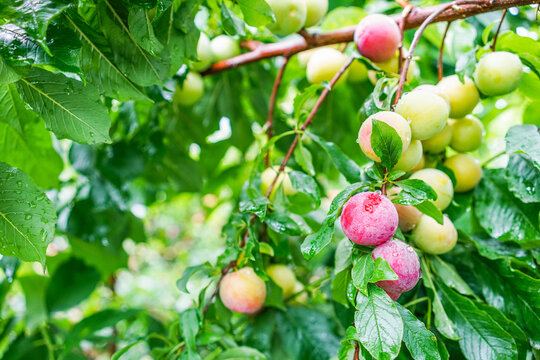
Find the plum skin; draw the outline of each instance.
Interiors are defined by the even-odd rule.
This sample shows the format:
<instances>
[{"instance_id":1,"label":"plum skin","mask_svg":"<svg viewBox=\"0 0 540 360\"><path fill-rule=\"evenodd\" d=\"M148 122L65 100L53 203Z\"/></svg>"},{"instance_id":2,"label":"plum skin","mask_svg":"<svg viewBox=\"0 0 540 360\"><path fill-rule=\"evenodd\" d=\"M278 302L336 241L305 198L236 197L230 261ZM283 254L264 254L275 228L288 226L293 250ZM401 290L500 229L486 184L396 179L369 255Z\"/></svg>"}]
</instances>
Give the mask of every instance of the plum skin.
<instances>
[{"instance_id":1,"label":"plum skin","mask_svg":"<svg viewBox=\"0 0 540 360\"><path fill-rule=\"evenodd\" d=\"M252 314L261 309L266 297L266 284L249 266L241 269L224 276L220 284L219 291L220 298L224 305L230 310L239 313L248 314Z\"/></svg>"},{"instance_id":2,"label":"plum skin","mask_svg":"<svg viewBox=\"0 0 540 360\"><path fill-rule=\"evenodd\" d=\"M522 76L523 68L520 58L516 55L508 52L500 51L486 54L481 58L476 67L474 78L477 86L481 93L488 96L497 96L509 93L516 89L519 85Z\"/></svg>"},{"instance_id":3,"label":"plum skin","mask_svg":"<svg viewBox=\"0 0 540 360\"><path fill-rule=\"evenodd\" d=\"M315 51L310 57L307 63L306 70L306 76L309 82L315 84L321 83L324 81L330 82L333 78L340 70L347 61L348 57L336 49L330 48L322 48ZM345 81L348 75L348 70L340 78L337 84L340 84Z\"/></svg>"},{"instance_id":4,"label":"plum skin","mask_svg":"<svg viewBox=\"0 0 540 360\"><path fill-rule=\"evenodd\" d=\"M276 284L281 288L283 292L283 296L286 298L292 295L295 291L296 283L297 281L295 276L291 269L288 266L280 264L275 264L270 266L266 270L267 274L272 280Z\"/></svg>"},{"instance_id":5,"label":"plum skin","mask_svg":"<svg viewBox=\"0 0 540 360\"><path fill-rule=\"evenodd\" d=\"M398 215L394 206L390 200L381 194L373 192L364 192L355 195L349 199L343 208L341 216L341 224L343 231L348 238L353 242L360 245L379 245L389 240L394 234L398 225Z\"/></svg>"},{"instance_id":6,"label":"plum skin","mask_svg":"<svg viewBox=\"0 0 540 360\"><path fill-rule=\"evenodd\" d=\"M271 7L277 22L267 25L268 29L277 35L284 36L297 32L302 29L306 21L307 13L307 9L306 0L266 0L267 4Z\"/></svg>"},{"instance_id":7,"label":"plum skin","mask_svg":"<svg viewBox=\"0 0 540 360\"><path fill-rule=\"evenodd\" d=\"M352 83L358 83L364 81L368 79L368 70L367 68L362 62L358 61L353 61L350 66L348 70L349 70L348 77L348 81Z\"/></svg>"},{"instance_id":8,"label":"plum skin","mask_svg":"<svg viewBox=\"0 0 540 360\"><path fill-rule=\"evenodd\" d=\"M382 258L386 260L398 277L398 280L385 280L377 282L377 285L388 293L399 294L410 290L415 287L419 280L421 275L419 256L411 246L400 240L396 239L392 239L380 245L373 250L372 255L373 259Z\"/></svg>"},{"instance_id":9,"label":"plum skin","mask_svg":"<svg viewBox=\"0 0 540 360\"><path fill-rule=\"evenodd\" d=\"M240 50L239 46L235 40L228 36L224 35L220 35L211 40L210 44L213 56L215 61L219 61L227 59L235 56L239 54Z\"/></svg>"},{"instance_id":10,"label":"plum skin","mask_svg":"<svg viewBox=\"0 0 540 360\"><path fill-rule=\"evenodd\" d=\"M450 145L453 149L459 152L467 152L475 150L482 144L484 129L482 122L475 117L470 115L466 117L458 120L455 120L452 124L452 138Z\"/></svg>"},{"instance_id":11,"label":"plum skin","mask_svg":"<svg viewBox=\"0 0 540 360\"><path fill-rule=\"evenodd\" d=\"M399 170L407 172L414 168L420 162L422 158L423 152L422 142L418 140L412 140L409 146L406 151L402 153L397 163L392 170Z\"/></svg>"},{"instance_id":12,"label":"plum skin","mask_svg":"<svg viewBox=\"0 0 540 360\"><path fill-rule=\"evenodd\" d=\"M394 55L401 41L401 36L399 28L397 24L391 17L380 14L373 14L367 16L361 20L356 29L354 35L354 40L358 50L361 55L375 62L383 62L391 59Z\"/></svg>"},{"instance_id":13,"label":"plum skin","mask_svg":"<svg viewBox=\"0 0 540 360\"><path fill-rule=\"evenodd\" d=\"M176 85L176 90L173 96L174 102L179 104L182 106L190 106L192 105L201 99L204 93L204 85L202 77L197 73L193 72L189 72L186 77L182 85Z\"/></svg>"},{"instance_id":14,"label":"plum skin","mask_svg":"<svg viewBox=\"0 0 540 360\"><path fill-rule=\"evenodd\" d=\"M446 77L441 80L437 86L448 98L450 102L450 112L449 116L452 118L461 118L472 112L480 100L479 93L473 81L469 78L464 78L464 83L461 82L457 75L451 75L453 76Z\"/></svg>"},{"instance_id":15,"label":"plum skin","mask_svg":"<svg viewBox=\"0 0 540 360\"><path fill-rule=\"evenodd\" d=\"M306 18L304 26L306 28L317 25L324 16L328 10L329 5L328 0L306 0L307 11Z\"/></svg>"},{"instance_id":16,"label":"plum skin","mask_svg":"<svg viewBox=\"0 0 540 360\"><path fill-rule=\"evenodd\" d=\"M444 127L447 122L449 114L449 110L448 105L444 99L440 96L431 91L419 89L421 90L414 90L404 95L399 101L395 110L406 119L410 121L410 125L412 133L412 139L417 140L426 140L440 132Z\"/></svg>"},{"instance_id":17,"label":"plum skin","mask_svg":"<svg viewBox=\"0 0 540 360\"><path fill-rule=\"evenodd\" d=\"M213 56L212 49L210 44L210 40L205 33L201 32L197 46L197 56L200 61L195 61L191 63L191 68L196 71L201 72L207 70L212 64L213 60Z\"/></svg>"},{"instance_id":18,"label":"plum skin","mask_svg":"<svg viewBox=\"0 0 540 360\"><path fill-rule=\"evenodd\" d=\"M399 220L399 227L403 232L407 232L413 229L419 221L422 215L422 214L418 209L411 205L405 205L393 203L395 208L398 214ZM400 187L393 186L395 187L390 188L387 193L389 198L391 199L401 191Z\"/></svg>"},{"instance_id":19,"label":"plum skin","mask_svg":"<svg viewBox=\"0 0 540 360\"><path fill-rule=\"evenodd\" d=\"M423 148L425 152L432 154L437 154L443 152L446 148L452 141L452 128L448 122L443 129L438 133L428 139L422 141Z\"/></svg>"},{"instance_id":20,"label":"plum skin","mask_svg":"<svg viewBox=\"0 0 540 360\"><path fill-rule=\"evenodd\" d=\"M468 192L476 187L482 178L482 169L478 161L478 160L467 154L457 154L447 159L443 164L453 171L457 181L455 188L455 192L459 193Z\"/></svg>"},{"instance_id":21,"label":"plum skin","mask_svg":"<svg viewBox=\"0 0 540 360\"><path fill-rule=\"evenodd\" d=\"M361 126L358 135L358 142L360 147L367 157L376 162L380 162L382 160L375 153L371 145L372 123L373 119L384 122L392 127L400 137L402 142L402 153L404 153L409 147L411 139L411 129L405 118L395 112L387 111L382 111L368 117Z\"/></svg>"},{"instance_id":22,"label":"plum skin","mask_svg":"<svg viewBox=\"0 0 540 360\"><path fill-rule=\"evenodd\" d=\"M453 224L446 214L443 218L443 225L439 224L432 218L426 215L422 215L421 219L412 233L414 243L423 251L427 253L437 255L446 253L453 249L457 241L457 232Z\"/></svg>"},{"instance_id":23,"label":"plum skin","mask_svg":"<svg viewBox=\"0 0 540 360\"><path fill-rule=\"evenodd\" d=\"M432 203L441 211L447 208L450 204L452 200L454 194L454 190L452 182L449 176L443 172L437 169L428 168L417 171L409 178L414 179L418 179L422 180L432 187L437 194L437 199Z\"/></svg>"}]
</instances>

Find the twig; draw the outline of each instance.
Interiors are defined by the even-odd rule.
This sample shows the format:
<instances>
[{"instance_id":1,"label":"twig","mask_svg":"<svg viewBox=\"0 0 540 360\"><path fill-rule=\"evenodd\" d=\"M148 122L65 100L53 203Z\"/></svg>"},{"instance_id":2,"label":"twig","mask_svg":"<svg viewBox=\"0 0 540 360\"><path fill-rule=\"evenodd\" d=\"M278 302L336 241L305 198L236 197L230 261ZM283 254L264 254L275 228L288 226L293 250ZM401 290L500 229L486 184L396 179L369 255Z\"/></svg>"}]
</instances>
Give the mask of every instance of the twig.
<instances>
[{"instance_id":1,"label":"twig","mask_svg":"<svg viewBox=\"0 0 540 360\"><path fill-rule=\"evenodd\" d=\"M385 166L383 169L383 181L381 189L381 193L382 195L386 195L387 191L388 177L388 171Z\"/></svg>"},{"instance_id":2,"label":"twig","mask_svg":"<svg viewBox=\"0 0 540 360\"><path fill-rule=\"evenodd\" d=\"M504 9L502 15L496 32L494 36L491 48L493 52L495 51L496 47L496 42L504 20L506 14L508 10L506 9Z\"/></svg>"},{"instance_id":3,"label":"twig","mask_svg":"<svg viewBox=\"0 0 540 360\"><path fill-rule=\"evenodd\" d=\"M437 69L438 67L438 81L442 81L441 80L443 76L443 53L446 35L447 35L449 29L452 22L450 21L449 21L446 26L445 30L443 34L439 51L438 62Z\"/></svg>"},{"instance_id":4,"label":"twig","mask_svg":"<svg viewBox=\"0 0 540 360\"><path fill-rule=\"evenodd\" d=\"M393 105L395 106L399 100L401 96L402 91L406 78L406 77L411 60L412 60L415 49L419 42L420 38L427 26L433 22L435 18L439 16L446 11L459 5L468 4L472 3L478 5L483 4L490 3L490 0L481 1L467 0L462 0L460 1L455 1L445 4L437 10L433 12L427 17L416 31L407 56L402 70Z\"/></svg>"},{"instance_id":5,"label":"twig","mask_svg":"<svg viewBox=\"0 0 540 360\"><path fill-rule=\"evenodd\" d=\"M407 3L404 8L402 12L402 20L399 24L399 26L401 37L401 41L398 49L399 53L398 58L398 73L400 73L402 69L403 55L403 43L405 26L408 17L414 6L407 1Z\"/></svg>"},{"instance_id":6,"label":"twig","mask_svg":"<svg viewBox=\"0 0 540 360\"><path fill-rule=\"evenodd\" d=\"M311 45L303 38L267 44L262 44L252 51L242 54L238 56L215 63L210 69L203 73L203 75L213 74L240 66L276 56L293 55L299 52L312 48L352 41L356 26L349 26L329 32L315 34ZM446 4L442 4L426 7L415 7L411 12L407 19L404 29L412 29L418 27L433 13L438 12L437 16L433 18L431 22L437 22L450 21L469 17L483 13L506 9L512 7L518 7L537 3L539 0L511 0L481 1L470 1L467 5L462 6L460 10L449 9ZM403 20L399 14L393 18L399 23ZM439 12L443 7L445 11Z\"/></svg>"},{"instance_id":7,"label":"twig","mask_svg":"<svg viewBox=\"0 0 540 360\"><path fill-rule=\"evenodd\" d=\"M219 291L219 287L222 280L225 275L236 265L236 261L234 260L233 260L223 269L216 285L216 287L214 291L205 305L203 309L203 314L204 316L207 312L209 307L213 299L217 294Z\"/></svg>"},{"instance_id":8,"label":"twig","mask_svg":"<svg viewBox=\"0 0 540 360\"><path fill-rule=\"evenodd\" d=\"M239 42L240 47L253 51L263 44L262 42L256 40L250 39L246 40L243 40Z\"/></svg>"},{"instance_id":9,"label":"twig","mask_svg":"<svg viewBox=\"0 0 540 360\"><path fill-rule=\"evenodd\" d=\"M286 67L290 58L289 56L285 56L284 61L277 74L273 87L269 103L269 107L267 120L266 124L267 138L269 142L273 135L273 121L277 95ZM266 152L265 159L265 163L266 167L269 167L270 149L269 147Z\"/></svg>"},{"instance_id":10,"label":"twig","mask_svg":"<svg viewBox=\"0 0 540 360\"><path fill-rule=\"evenodd\" d=\"M359 360L359 353L360 347L358 341L355 346L355 350L353 360Z\"/></svg>"}]
</instances>

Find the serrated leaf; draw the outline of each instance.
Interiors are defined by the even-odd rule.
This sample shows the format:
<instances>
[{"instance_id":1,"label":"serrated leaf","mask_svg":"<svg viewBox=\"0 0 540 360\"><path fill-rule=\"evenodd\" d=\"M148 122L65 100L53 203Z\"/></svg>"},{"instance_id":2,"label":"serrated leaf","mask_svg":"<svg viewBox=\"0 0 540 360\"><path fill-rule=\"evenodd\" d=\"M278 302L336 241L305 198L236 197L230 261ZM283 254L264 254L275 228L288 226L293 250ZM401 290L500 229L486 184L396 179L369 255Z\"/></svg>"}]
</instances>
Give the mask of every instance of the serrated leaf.
<instances>
[{"instance_id":1,"label":"serrated leaf","mask_svg":"<svg viewBox=\"0 0 540 360\"><path fill-rule=\"evenodd\" d=\"M374 282L386 280L397 280L399 277L395 273L386 260L380 257L376 259L375 258L374 269L372 276L369 281Z\"/></svg>"},{"instance_id":2,"label":"serrated leaf","mask_svg":"<svg viewBox=\"0 0 540 360\"><path fill-rule=\"evenodd\" d=\"M275 20L272 10L268 4L263 0L238 0L238 3L243 14L245 22L249 25L257 27L265 25L270 23Z\"/></svg>"},{"instance_id":3,"label":"serrated leaf","mask_svg":"<svg viewBox=\"0 0 540 360\"><path fill-rule=\"evenodd\" d=\"M6 256L15 256L24 261L39 261L44 267L45 263L45 252L48 245L53 240L56 222L56 211L54 206L44 193L39 190L29 176L19 170L4 163L0 162L0 253Z\"/></svg>"},{"instance_id":4,"label":"serrated leaf","mask_svg":"<svg viewBox=\"0 0 540 360\"><path fill-rule=\"evenodd\" d=\"M384 122L378 120L374 117L372 120L371 144L374 152L381 160L381 164L388 169L392 169L400 158L403 145L401 139L394 128Z\"/></svg>"},{"instance_id":5,"label":"serrated leaf","mask_svg":"<svg viewBox=\"0 0 540 360\"><path fill-rule=\"evenodd\" d=\"M400 314L403 321L404 332L403 337L403 341L414 359L417 360L440 360L441 358L438 350L437 339L435 335L431 331L427 330L423 322L419 320L407 309L398 303L394 303Z\"/></svg>"},{"instance_id":6,"label":"serrated leaf","mask_svg":"<svg viewBox=\"0 0 540 360\"><path fill-rule=\"evenodd\" d=\"M33 69L29 75L17 82L17 87L24 101L28 103L44 120L48 129L52 131L60 138L68 138L78 142L92 144L111 141L108 134L110 121L106 108L100 101L98 93L88 85L84 86L81 82L66 77L60 74L55 74L39 69Z\"/></svg>"},{"instance_id":7,"label":"serrated leaf","mask_svg":"<svg viewBox=\"0 0 540 360\"><path fill-rule=\"evenodd\" d=\"M431 217L435 220L440 224L442 225L443 223L443 215L441 211L430 201L426 200L421 203L414 205L414 207L421 211L424 214Z\"/></svg>"},{"instance_id":8,"label":"serrated leaf","mask_svg":"<svg viewBox=\"0 0 540 360\"><path fill-rule=\"evenodd\" d=\"M320 229L315 233L308 235L303 242L301 248L302 253L306 259L310 259L317 254L329 244L332 240L333 235L334 231L334 226L326 223L323 223Z\"/></svg>"},{"instance_id":9,"label":"serrated leaf","mask_svg":"<svg viewBox=\"0 0 540 360\"><path fill-rule=\"evenodd\" d=\"M508 189L513 192L515 196L525 203L529 203L540 202L540 167L536 167L530 157L520 154L512 154L507 165L505 175L508 182Z\"/></svg>"},{"instance_id":10,"label":"serrated leaf","mask_svg":"<svg viewBox=\"0 0 540 360\"><path fill-rule=\"evenodd\" d=\"M510 154L517 152L521 152L529 155L534 162L536 166L540 168L540 135L538 126L534 125L518 125L510 128L507 133L505 138L506 144L506 152Z\"/></svg>"},{"instance_id":11,"label":"serrated leaf","mask_svg":"<svg viewBox=\"0 0 540 360\"><path fill-rule=\"evenodd\" d=\"M128 21L129 29L140 46L151 54L157 56L164 48L164 47L155 35L153 26L146 10L142 8L132 8L129 12Z\"/></svg>"},{"instance_id":12,"label":"serrated leaf","mask_svg":"<svg viewBox=\"0 0 540 360\"><path fill-rule=\"evenodd\" d=\"M18 73L10 66L6 63L4 59L0 56L0 85L9 84L15 82L20 79L22 75Z\"/></svg>"},{"instance_id":13,"label":"serrated leaf","mask_svg":"<svg viewBox=\"0 0 540 360\"><path fill-rule=\"evenodd\" d=\"M244 22L235 15L225 4L225 2L221 2L220 7L222 24L224 31L230 35L236 35L245 36L245 26Z\"/></svg>"},{"instance_id":14,"label":"serrated leaf","mask_svg":"<svg viewBox=\"0 0 540 360\"><path fill-rule=\"evenodd\" d=\"M394 359L400 353L400 347L403 335L403 322L399 313L394 303L383 290L374 284L368 285L369 297L359 293L357 296L356 312L354 317L355 325L361 343L375 359L388 358Z\"/></svg>"},{"instance_id":15,"label":"serrated leaf","mask_svg":"<svg viewBox=\"0 0 540 360\"><path fill-rule=\"evenodd\" d=\"M288 173L292 185L294 189L303 193L307 195L315 203L316 207L319 207L321 199L320 196L320 191L318 186L314 179L310 176L298 171L292 171Z\"/></svg>"},{"instance_id":16,"label":"serrated leaf","mask_svg":"<svg viewBox=\"0 0 540 360\"><path fill-rule=\"evenodd\" d=\"M419 179L407 179L398 181L394 182L394 184L400 187L402 191L400 192L396 198L397 203L404 205L415 205L423 202L426 200L430 200L435 201L437 198L437 194L430 185Z\"/></svg>"},{"instance_id":17,"label":"serrated leaf","mask_svg":"<svg viewBox=\"0 0 540 360\"><path fill-rule=\"evenodd\" d=\"M262 221L266 217L267 207L270 202L265 196L261 196L254 199L248 200L250 199L242 200L239 205L239 210L242 212L254 212Z\"/></svg>"},{"instance_id":18,"label":"serrated leaf","mask_svg":"<svg viewBox=\"0 0 540 360\"><path fill-rule=\"evenodd\" d=\"M463 280L454 267L450 264L443 261L440 257L436 256L431 256L431 263L434 269L438 276L439 280L448 286L456 290L463 295L476 296L472 290L467 283Z\"/></svg>"},{"instance_id":19,"label":"serrated leaf","mask_svg":"<svg viewBox=\"0 0 540 360\"><path fill-rule=\"evenodd\" d=\"M364 254L356 261L353 267L351 272L352 280L354 285L360 292L366 296L368 296L367 287L368 284L373 275L375 268L375 263L371 254Z\"/></svg>"}]
</instances>

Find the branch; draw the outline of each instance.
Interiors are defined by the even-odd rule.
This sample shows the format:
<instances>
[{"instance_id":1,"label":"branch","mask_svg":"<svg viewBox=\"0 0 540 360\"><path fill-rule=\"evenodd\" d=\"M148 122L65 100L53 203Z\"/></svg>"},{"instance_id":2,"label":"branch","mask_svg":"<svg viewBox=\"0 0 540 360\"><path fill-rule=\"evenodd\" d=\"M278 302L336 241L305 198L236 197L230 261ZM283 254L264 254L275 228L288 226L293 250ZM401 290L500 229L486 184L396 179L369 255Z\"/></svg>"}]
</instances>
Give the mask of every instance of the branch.
<instances>
[{"instance_id":1,"label":"branch","mask_svg":"<svg viewBox=\"0 0 540 360\"><path fill-rule=\"evenodd\" d=\"M495 51L496 47L496 42L504 20L505 16L507 12L507 9L504 9L499 23L498 27L494 36L492 46L491 48L493 52Z\"/></svg>"},{"instance_id":2,"label":"branch","mask_svg":"<svg viewBox=\"0 0 540 360\"><path fill-rule=\"evenodd\" d=\"M324 33L310 34L310 43L309 45L304 37L298 39L260 45L254 50L229 59L224 60L216 63L208 70L203 73L203 75L209 75L265 59L278 56L283 56L287 54L292 55L308 49L340 43L353 41L353 36L356 26L350 26L344 28ZM446 8L447 3L426 7L415 7L408 16L404 28L406 30L418 27L432 14L442 9L446 9L433 18L432 22L438 22L451 21L465 18L488 12L538 3L538 0L498 0L496 1L478 1L464 5L458 10ZM397 15L393 17L400 25L402 21L401 15Z\"/></svg>"},{"instance_id":3,"label":"branch","mask_svg":"<svg viewBox=\"0 0 540 360\"><path fill-rule=\"evenodd\" d=\"M445 40L446 36L452 22L448 22L442 37L441 44L439 49L439 53L437 66L438 72L438 79L439 83L442 79L443 75L443 55Z\"/></svg>"}]
</instances>

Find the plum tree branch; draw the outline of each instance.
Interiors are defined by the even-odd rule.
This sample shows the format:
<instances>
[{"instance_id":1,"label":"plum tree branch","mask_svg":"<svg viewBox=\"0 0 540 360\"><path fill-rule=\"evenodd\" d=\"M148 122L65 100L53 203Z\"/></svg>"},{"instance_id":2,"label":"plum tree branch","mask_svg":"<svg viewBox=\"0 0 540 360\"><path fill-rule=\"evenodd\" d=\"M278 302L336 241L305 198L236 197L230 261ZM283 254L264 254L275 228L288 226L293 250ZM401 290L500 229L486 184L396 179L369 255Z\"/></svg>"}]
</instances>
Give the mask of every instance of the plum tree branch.
<instances>
[{"instance_id":1,"label":"plum tree branch","mask_svg":"<svg viewBox=\"0 0 540 360\"><path fill-rule=\"evenodd\" d=\"M504 9L499 23L495 34L493 40L491 49L495 52L497 39L503 23L505 16L507 12L507 9Z\"/></svg>"},{"instance_id":2,"label":"plum tree branch","mask_svg":"<svg viewBox=\"0 0 540 360\"><path fill-rule=\"evenodd\" d=\"M297 39L265 44L254 47L252 51L242 54L238 56L215 63L212 67L203 73L203 75L208 75L217 73L261 60L278 56L283 56L287 54L292 55L308 49L340 43L353 41L353 36L356 26L350 26L328 32L309 34ZM533 4L537 4L540 0L507 0L487 1L477 0L461 6L457 9L448 8L448 3L441 4L427 7L414 7L404 23L404 30L418 28L428 17L434 13L439 13L432 19L432 23L450 21L469 17L484 13L489 12ZM400 25L403 20L401 15L395 15L394 18ZM440 9L444 9L441 13Z\"/></svg>"},{"instance_id":3,"label":"plum tree branch","mask_svg":"<svg viewBox=\"0 0 540 360\"><path fill-rule=\"evenodd\" d=\"M437 65L438 73L438 81L442 81L441 80L443 76L443 56L445 40L447 34L449 29L452 22L448 22L442 37L441 44L439 50L438 61Z\"/></svg>"}]
</instances>

